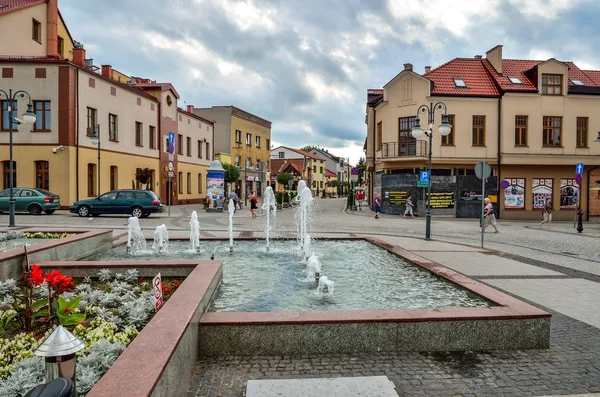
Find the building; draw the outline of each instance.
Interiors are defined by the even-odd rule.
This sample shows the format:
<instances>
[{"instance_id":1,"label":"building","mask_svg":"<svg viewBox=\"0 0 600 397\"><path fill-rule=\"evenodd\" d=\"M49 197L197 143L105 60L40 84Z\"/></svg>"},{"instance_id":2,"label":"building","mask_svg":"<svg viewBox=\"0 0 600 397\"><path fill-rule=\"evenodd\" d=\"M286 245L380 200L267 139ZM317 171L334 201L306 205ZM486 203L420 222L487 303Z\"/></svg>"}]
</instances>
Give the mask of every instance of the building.
<instances>
[{"instance_id":1,"label":"building","mask_svg":"<svg viewBox=\"0 0 600 397\"><path fill-rule=\"evenodd\" d=\"M302 161L299 166L302 170L302 179L306 180L307 185L315 194L319 194L325 187L326 183L326 160L320 157L305 151L284 146L279 146L271 150L271 161L276 159L297 160L301 160Z\"/></svg>"},{"instance_id":2,"label":"building","mask_svg":"<svg viewBox=\"0 0 600 397\"><path fill-rule=\"evenodd\" d=\"M344 187L344 182L347 182L349 179L349 170L350 166L346 158L337 157L325 149L315 148L310 151L310 153L319 157L326 161L326 169L337 174L335 179L338 183L336 189L338 195L342 194ZM327 178L331 178L329 175Z\"/></svg>"},{"instance_id":3,"label":"building","mask_svg":"<svg viewBox=\"0 0 600 397\"><path fill-rule=\"evenodd\" d=\"M201 202L206 194L206 171L213 157L213 122L178 107L179 96L173 85L127 76L108 65L97 67L87 58L84 46L73 40L60 14L56 0L37 1L13 0L0 9L0 36L14 39L0 41L0 90L24 90L29 94L38 119L34 126L18 125L13 134L15 186L30 186L47 189L60 196L64 208L75 201L92 197L112 189L137 187L154 190L167 203L170 192L172 204ZM3 169L2 189L9 187L9 122L7 97L0 96L2 108L0 143L0 159ZM19 98L15 107L19 115L26 109L29 98ZM168 136L170 131L175 135L175 154L168 154ZM100 137L98 146L91 140L98 132Z\"/></svg>"},{"instance_id":4,"label":"building","mask_svg":"<svg viewBox=\"0 0 600 397\"><path fill-rule=\"evenodd\" d=\"M381 89L367 91L366 118L367 127L366 156L370 195L379 190L377 175L413 174L427 167L427 138L418 140L410 134L420 105L444 102L452 127L451 134L443 138L436 132L444 109L436 109L432 149L433 157L432 177L473 175L476 162L485 161L491 165L498 184L500 215L507 219L539 219L546 198L553 198L554 218L560 220L573 220L578 201L583 212L590 216L599 216L600 205L593 181L600 180L600 143L594 142L596 131L600 130L600 117L597 113L600 103L600 71L581 70L575 63L549 59L544 61L503 59L501 45L486 52L486 57L456 58L434 69L426 66L423 74L415 73L411 64L405 64L404 69ZM575 179L575 165L580 162L585 164L580 191ZM420 113L421 125L427 127L427 116Z\"/></svg>"},{"instance_id":5,"label":"building","mask_svg":"<svg viewBox=\"0 0 600 397\"><path fill-rule=\"evenodd\" d=\"M194 114L215 121L215 151L221 153L229 153L234 160L234 164L241 169L240 179L236 183L235 190L239 197L245 200L250 196L250 192L255 191L257 195L261 196L264 189L263 184L270 169L269 157L271 141L271 122L233 106L214 106L210 108L194 108Z\"/></svg>"}]
</instances>

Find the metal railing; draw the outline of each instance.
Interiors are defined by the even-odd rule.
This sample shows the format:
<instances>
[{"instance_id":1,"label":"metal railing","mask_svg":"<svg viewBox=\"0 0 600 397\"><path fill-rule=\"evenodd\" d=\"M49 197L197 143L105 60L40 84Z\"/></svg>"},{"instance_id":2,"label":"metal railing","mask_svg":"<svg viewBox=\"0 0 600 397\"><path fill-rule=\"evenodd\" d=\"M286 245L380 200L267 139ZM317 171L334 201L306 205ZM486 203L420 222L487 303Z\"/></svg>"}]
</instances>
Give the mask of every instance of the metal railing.
<instances>
[{"instance_id":1,"label":"metal railing","mask_svg":"<svg viewBox=\"0 0 600 397\"><path fill-rule=\"evenodd\" d=\"M382 144L381 154L382 158L414 157L427 157L427 144L424 140L422 141L391 142L383 143Z\"/></svg>"}]
</instances>

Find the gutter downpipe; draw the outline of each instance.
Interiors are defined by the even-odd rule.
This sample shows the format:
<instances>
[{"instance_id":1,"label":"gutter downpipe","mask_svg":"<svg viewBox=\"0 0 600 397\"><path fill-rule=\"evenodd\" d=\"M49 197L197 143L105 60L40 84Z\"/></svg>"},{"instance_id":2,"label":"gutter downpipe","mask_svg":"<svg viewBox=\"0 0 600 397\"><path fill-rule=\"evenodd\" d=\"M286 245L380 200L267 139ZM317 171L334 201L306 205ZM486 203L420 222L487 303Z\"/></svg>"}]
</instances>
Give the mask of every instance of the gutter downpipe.
<instances>
[{"instance_id":1,"label":"gutter downpipe","mask_svg":"<svg viewBox=\"0 0 600 397\"><path fill-rule=\"evenodd\" d=\"M599 168L600 168L600 166L596 166L588 170L587 177L587 200L586 217L586 221L589 222L590 218L590 188L591 172Z\"/></svg>"},{"instance_id":2,"label":"gutter downpipe","mask_svg":"<svg viewBox=\"0 0 600 397\"><path fill-rule=\"evenodd\" d=\"M76 201L79 201L80 196L79 195L79 69L75 67L75 71L76 79L75 84L76 94L75 92L76 100L75 123L76 124L75 128L76 136Z\"/></svg>"},{"instance_id":3,"label":"gutter downpipe","mask_svg":"<svg viewBox=\"0 0 600 397\"><path fill-rule=\"evenodd\" d=\"M502 152L501 147L502 139L502 95L500 95L498 103L498 140L497 165L498 169L497 176L497 193L498 201L497 205L498 213L498 218L501 219L500 208L500 197L501 189L500 185L501 181L501 174Z\"/></svg>"}]
</instances>

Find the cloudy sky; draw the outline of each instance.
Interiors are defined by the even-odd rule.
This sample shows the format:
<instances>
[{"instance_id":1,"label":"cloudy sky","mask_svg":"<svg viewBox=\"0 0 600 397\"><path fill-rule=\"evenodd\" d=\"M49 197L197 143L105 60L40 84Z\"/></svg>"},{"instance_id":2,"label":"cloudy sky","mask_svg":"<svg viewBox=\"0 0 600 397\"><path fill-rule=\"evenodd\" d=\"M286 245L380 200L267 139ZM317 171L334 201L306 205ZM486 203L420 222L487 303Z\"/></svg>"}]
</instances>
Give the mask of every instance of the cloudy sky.
<instances>
[{"instance_id":1,"label":"cloudy sky","mask_svg":"<svg viewBox=\"0 0 600 397\"><path fill-rule=\"evenodd\" d=\"M485 52L497 44L503 44L504 58L546 59L553 57L565 61L574 61L582 68L600 69L600 53L593 45L600 42L600 28L596 20L600 12L600 2L593 0L240 0L59 0L59 6L74 39L83 42L96 65L109 64L123 73L173 83L184 101L195 106L234 105L272 121L272 143L298 147L308 144L319 145L338 155L349 156L354 163L363 155L362 148L366 134L364 121L366 89L381 87L402 70L403 63L411 62L420 74L425 65L437 66L455 57L471 57Z\"/></svg>"}]
</instances>

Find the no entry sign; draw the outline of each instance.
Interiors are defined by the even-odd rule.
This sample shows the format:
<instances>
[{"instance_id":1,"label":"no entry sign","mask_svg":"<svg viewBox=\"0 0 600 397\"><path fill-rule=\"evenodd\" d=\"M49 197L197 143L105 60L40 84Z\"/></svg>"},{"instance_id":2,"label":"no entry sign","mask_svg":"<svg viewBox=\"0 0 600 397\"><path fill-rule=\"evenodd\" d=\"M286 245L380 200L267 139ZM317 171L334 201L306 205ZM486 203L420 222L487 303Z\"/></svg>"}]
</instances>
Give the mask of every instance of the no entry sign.
<instances>
[{"instance_id":1,"label":"no entry sign","mask_svg":"<svg viewBox=\"0 0 600 397\"><path fill-rule=\"evenodd\" d=\"M162 284L161 274L159 273L158 275L154 277L153 282L153 288L155 300L155 311L159 310L163 303Z\"/></svg>"}]
</instances>

